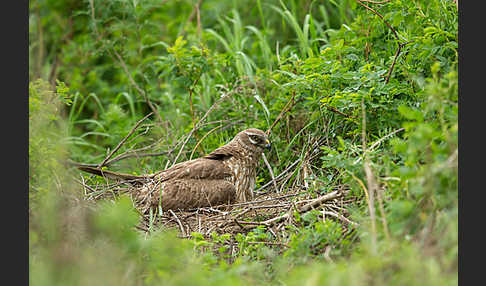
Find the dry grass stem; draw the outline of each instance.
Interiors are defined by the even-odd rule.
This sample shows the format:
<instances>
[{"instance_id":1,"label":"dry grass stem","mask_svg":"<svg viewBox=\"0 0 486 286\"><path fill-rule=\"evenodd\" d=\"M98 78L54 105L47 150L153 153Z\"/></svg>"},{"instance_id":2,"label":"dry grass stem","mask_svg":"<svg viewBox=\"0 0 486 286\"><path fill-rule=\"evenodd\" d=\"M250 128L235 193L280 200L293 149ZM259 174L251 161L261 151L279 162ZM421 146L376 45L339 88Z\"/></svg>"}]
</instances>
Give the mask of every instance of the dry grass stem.
<instances>
[{"instance_id":1,"label":"dry grass stem","mask_svg":"<svg viewBox=\"0 0 486 286\"><path fill-rule=\"evenodd\" d=\"M362 109L362 145L364 161L363 166L366 175L368 190L367 202L369 210L371 223L371 231L372 249L373 253L377 254L377 236L376 223L374 201L374 195L376 188L376 184L375 179L370 167L369 160L367 153L366 120L366 108L364 102L364 97L362 97L361 105Z\"/></svg>"},{"instance_id":2,"label":"dry grass stem","mask_svg":"<svg viewBox=\"0 0 486 286\"><path fill-rule=\"evenodd\" d=\"M197 143L193 149L189 158L189 160L191 160L196 150L205 138L213 132L222 127L222 125L220 125L215 127L205 134Z\"/></svg>"},{"instance_id":3,"label":"dry grass stem","mask_svg":"<svg viewBox=\"0 0 486 286\"><path fill-rule=\"evenodd\" d=\"M145 117L138 121L135 125L130 131L119 143L110 153L109 155L105 157L105 159L96 167L100 168L112 157L114 153L120 149L121 147L134 132L140 125L140 124L150 116L154 113L152 112L148 114Z\"/></svg>"},{"instance_id":4,"label":"dry grass stem","mask_svg":"<svg viewBox=\"0 0 486 286\"><path fill-rule=\"evenodd\" d=\"M266 166L268 169L271 176L272 180L276 193L279 193L279 190L276 183L272 168L267 159L265 154L263 153L262 152L262 157Z\"/></svg>"},{"instance_id":5,"label":"dry grass stem","mask_svg":"<svg viewBox=\"0 0 486 286\"><path fill-rule=\"evenodd\" d=\"M201 126L204 121L213 110L215 108L225 99L227 98L234 93L236 92L232 91L227 93L223 93L219 100L214 103L207 111L204 115L194 126L187 136L182 145L178 153L173 161L172 166L174 166L177 162L177 160L182 152L182 151L194 132L201 127Z\"/></svg>"}]
</instances>

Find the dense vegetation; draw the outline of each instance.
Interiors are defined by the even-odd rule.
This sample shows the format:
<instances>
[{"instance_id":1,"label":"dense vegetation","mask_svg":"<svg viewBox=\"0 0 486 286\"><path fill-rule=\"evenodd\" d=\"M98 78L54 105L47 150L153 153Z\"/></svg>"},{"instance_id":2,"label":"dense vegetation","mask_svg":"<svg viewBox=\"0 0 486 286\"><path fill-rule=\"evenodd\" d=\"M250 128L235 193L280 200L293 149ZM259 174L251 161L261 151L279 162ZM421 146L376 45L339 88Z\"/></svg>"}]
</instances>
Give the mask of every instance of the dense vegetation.
<instances>
[{"instance_id":1,"label":"dense vegetation","mask_svg":"<svg viewBox=\"0 0 486 286\"><path fill-rule=\"evenodd\" d=\"M330 1L304 0L240 0L236 1L196 0L165 1L155 0L111 1L31 0L29 22L29 269L31 285L177 285L196 284L221 285L453 285L457 284L458 255L457 144L458 140L457 55L457 6L453 0ZM157 228L146 234L134 228L140 217L126 196L94 203L85 201L79 171L66 165L66 160L98 165L132 129L135 124L150 112L154 112L116 153L132 155L108 164L110 169L139 174L160 170L176 162L198 157L229 141L240 130L251 127L271 130L272 151L266 155L275 175L300 158L300 162L286 186L306 185L308 191L323 194L340 185L348 186L355 201L346 208L357 225L348 231L339 220L324 220L316 215L309 215L298 229L290 230L286 248L263 244L244 244L271 238L263 227L238 237L239 249L229 260L217 251L200 246L216 244L226 237L218 234L207 240L195 234L193 239L178 239L175 232ZM257 188L271 179L268 168L260 164ZM319 155L310 160L307 156L315 142L320 142Z\"/></svg>"}]
</instances>

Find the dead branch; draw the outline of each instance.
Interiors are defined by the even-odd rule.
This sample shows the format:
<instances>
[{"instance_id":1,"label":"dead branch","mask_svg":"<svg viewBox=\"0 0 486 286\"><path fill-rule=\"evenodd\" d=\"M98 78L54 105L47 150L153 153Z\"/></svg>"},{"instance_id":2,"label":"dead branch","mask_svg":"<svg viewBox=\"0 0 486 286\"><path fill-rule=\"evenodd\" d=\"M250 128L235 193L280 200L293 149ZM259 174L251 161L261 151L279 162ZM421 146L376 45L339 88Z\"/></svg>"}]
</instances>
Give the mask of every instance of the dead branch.
<instances>
[{"instance_id":1,"label":"dead branch","mask_svg":"<svg viewBox=\"0 0 486 286\"><path fill-rule=\"evenodd\" d=\"M185 26L189 24L189 23L193 21L195 15L197 17L198 33L200 36L200 11L199 11L202 0L197 0L199 1L195 4L191 13L186 21L182 31L181 31L180 35L184 35L186 32Z\"/></svg>"},{"instance_id":2,"label":"dead branch","mask_svg":"<svg viewBox=\"0 0 486 286\"><path fill-rule=\"evenodd\" d=\"M337 218L347 224L354 225L358 225L357 223L352 221L340 214L330 211L324 211L326 210L322 211L323 216L328 215L332 216L333 217Z\"/></svg>"},{"instance_id":3,"label":"dead branch","mask_svg":"<svg viewBox=\"0 0 486 286\"><path fill-rule=\"evenodd\" d=\"M262 157L264 161L264 162L268 169L271 176L272 180L275 190L277 193L279 192L278 189L273 172L272 168L267 159L265 154L263 153L262 152Z\"/></svg>"},{"instance_id":4,"label":"dead branch","mask_svg":"<svg viewBox=\"0 0 486 286\"><path fill-rule=\"evenodd\" d=\"M207 117L214 109L217 106L225 99L229 97L231 95L235 93L235 91L230 91L230 92L222 94L219 100L214 103L207 111L204 115L194 126L187 136L173 162L172 166L176 164L179 157L182 151L194 132L201 127L201 126L203 122Z\"/></svg>"},{"instance_id":5,"label":"dead branch","mask_svg":"<svg viewBox=\"0 0 486 286\"><path fill-rule=\"evenodd\" d=\"M257 194L262 190L269 186L269 185L273 183L274 180L275 180L275 181L279 179L283 176L299 163L301 160L301 158L299 158L295 161L288 167L283 171L273 180L269 182L268 182L255 191Z\"/></svg>"},{"instance_id":6,"label":"dead branch","mask_svg":"<svg viewBox=\"0 0 486 286\"><path fill-rule=\"evenodd\" d=\"M404 128L400 128L396 130L395 130L392 132L381 138L374 143L368 148L368 152L372 151L375 148L382 142L392 136L401 131L405 130ZM355 164L359 163L363 157L359 157L354 163Z\"/></svg>"},{"instance_id":7,"label":"dead branch","mask_svg":"<svg viewBox=\"0 0 486 286\"><path fill-rule=\"evenodd\" d=\"M350 115L344 113L331 106L327 105L325 105L326 108L331 111L341 115L347 118L354 119L358 119Z\"/></svg>"},{"instance_id":8,"label":"dead branch","mask_svg":"<svg viewBox=\"0 0 486 286\"><path fill-rule=\"evenodd\" d=\"M298 102L294 101L295 95L296 94L295 91L294 91L292 96L281 111L280 113L272 124L267 130L265 133L268 135L276 124L283 116L283 114L289 112L293 107Z\"/></svg>"},{"instance_id":9,"label":"dead branch","mask_svg":"<svg viewBox=\"0 0 486 286\"><path fill-rule=\"evenodd\" d=\"M157 111L157 110L149 99L144 90L136 83L128 69L124 60L123 59L115 49L113 49L113 52L118 60L119 63L122 67L126 74L129 79L130 83L134 86L137 91L144 99L146 103L152 111L154 113L155 113L160 122L162 123L163 121L160 115Z\"/></svg>"},{"instance_id":10,"label":"dead branch","mask_svg":"<svg viewBox=\"0 0 486 286\"><path fill-rule=\"evenodd\" d=\"M396 39L396 40L398 47L393 60L392 64L389 69L387 75L385 79L385 84L389 82L390 77L394 67L397 59L400 54L401 51L404 46L412 42L412 41L407 42L405 43L401 43L398 34L394 28L388 23L381 14L372 8L363 3L364 2L379 4L381 4L386 3L392 1L380 1L360 0L356 0L360 5L371 11L382 19L382 20L388 27L393 33L393 34Z\"/></svg>"},{"instance_id":11,"label":"dead branch","mask_svg":"<svg viewBox=\"0 0 486 286\"><path fill-rule=\"evenodd\" d=\"M343 193L339 191L334 191L330 193L329 193L318 198L298 209L297 208L297 212L302 213L306 212L316 207L326 201L328 201L339 197L343 195ZM288 211L287 213L278 217L273 218L260 223L258 224L264 224L262 225L270 226L284 219L286 219L290 217L290 213ZM245 227L247 229L252 227Z\"/></svg>"},{"instance_id":12,"label":"dead branch","mask_svg":"<svg viewBox=\"0 0 486 286\"><path fill-rule=\"evenodd\" d=\"M183 236L186 236L186 234L183 226L181 222L175 213L171 210L168 211L175 217L175 218L180 228L181 232Z\"/></svg>"},{"instance_id":13,"label":"dead branch","mask_svg":"<svg viewBox=\"0 0 486 286\"><path fill-rule=\"evenodd\" d=\"M126 141L134 132L139 126L142 122L154 113L155 112L151 112L143 118L136 123L135 125L130 131L119 143L110 153L97 167L100 168L112 157L114 153L120 149L120 148Z\"/></svg>"},{"instance_id":14,"label":"dead branch","mask_svg":"<svg viewBox=\"0 0 486 286\"><path fill-rule=\"evenodd\" d=\"M205 138L213 132L220 128L223 130L231 126L239 123L243 121L244 120L238 120L231 122L225 126L220 125L212 129L207 133L198 141L196 145L193 149L193 151L192 151L189 159L191 160L195 151L197 148L202 142Z\"/></svg>"}]
</instances>

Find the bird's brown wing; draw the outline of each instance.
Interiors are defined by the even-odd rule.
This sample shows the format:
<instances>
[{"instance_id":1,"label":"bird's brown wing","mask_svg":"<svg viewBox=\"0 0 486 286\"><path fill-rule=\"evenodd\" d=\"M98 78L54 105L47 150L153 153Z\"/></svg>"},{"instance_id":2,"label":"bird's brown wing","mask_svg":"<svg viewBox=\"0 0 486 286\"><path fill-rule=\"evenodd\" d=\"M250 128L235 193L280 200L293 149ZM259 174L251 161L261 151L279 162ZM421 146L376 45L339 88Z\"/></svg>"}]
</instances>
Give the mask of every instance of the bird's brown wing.
<instances>
[{"instance_id":1,"label":"bird's brown wing","mask_svg":"<svg viewBox=\"0 0 486 286\"><path fill-rule=\"evenodd\" d=\"M159 198L163 210L172 209L186 209L215 206L223 204L233 203L235 200L236 190L233 184L224 180L209 180L187 179L176 179L161 183L161 187L154 192L154 197L160 197L153 201L152 208L159 204ZM160 194L160 190L162 190L162 194Z\"/></svg>"},{"instance_id":2,"label":"bird's brown wing","mask_svg":"<svg viewBox=\"0 0 486 286\"><path fill-rule=\"evenodd\" d=\"M160 172L156 173L153 178L156 180L164 181L180 179L199 179L214 180L225 179L232 176L232 171L226 166L225 166L221 160L213 160L205 158L198 158L198 159L182 162L177 164L170 168Z\"/></svg>"},{"instance_id":3,"label":"bird's brown wing","mask_svg":"<svg viewBox=\"0 0 486 286\"><path fill-rule=\"evenodd\" d=\"M140 207L144 213L151 207L156 207L160 204L163 210L172 209L187 209L201 207L212 206L234 202L236 191L235 186L228 180L232 175L231 170L224 165L222 161L203 158L193 160L184 162L177 164L170 168L157 173L151 178L151 182L138 189L135 195L136 201L141 202Z\"/></svg>"}]
</instances>

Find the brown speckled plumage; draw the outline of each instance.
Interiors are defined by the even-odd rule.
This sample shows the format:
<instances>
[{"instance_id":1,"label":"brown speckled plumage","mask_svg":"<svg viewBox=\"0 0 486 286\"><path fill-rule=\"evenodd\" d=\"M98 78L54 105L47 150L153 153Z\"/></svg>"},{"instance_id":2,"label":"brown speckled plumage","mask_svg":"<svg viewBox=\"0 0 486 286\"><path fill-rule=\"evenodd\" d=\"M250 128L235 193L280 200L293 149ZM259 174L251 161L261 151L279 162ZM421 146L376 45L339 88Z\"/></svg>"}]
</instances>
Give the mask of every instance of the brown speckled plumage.
<instances>
[{"instance_id":1,"label":"brown speckled plumage","mask_svg":"<svg viewBox=\"0 0 486 286\"><path fill-rule=\"evenodd\" d=\"M218 148L204 157L179 163L168 169L150 175L138 176L117 173L109 171L103 171L93 168L80 167L81 170L111 178L125 179L143 179L143 184L132 191L132 197L143 213L151 207L156 207L160 204L163 210L174 209L187 209L199 207L204 207L236 202L244 202L252 199L255 185L256 171L261 155L265 148L269 148L270 144L265 133L258 129L251 128L240 132L227 144Z\"/></svg>"}]
</instances>

